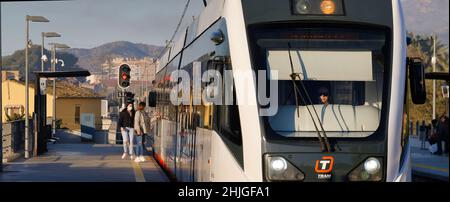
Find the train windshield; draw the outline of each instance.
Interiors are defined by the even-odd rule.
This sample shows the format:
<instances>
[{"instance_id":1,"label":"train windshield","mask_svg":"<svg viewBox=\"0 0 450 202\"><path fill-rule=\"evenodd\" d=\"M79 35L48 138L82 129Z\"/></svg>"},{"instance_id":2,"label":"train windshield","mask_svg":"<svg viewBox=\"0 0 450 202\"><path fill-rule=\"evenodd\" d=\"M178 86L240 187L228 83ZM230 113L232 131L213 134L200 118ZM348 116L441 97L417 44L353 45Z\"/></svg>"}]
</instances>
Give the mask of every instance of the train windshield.
<instances>
[{"instance_id":1,"label":"train windshield","mask_svg":"<svg viewBox=\"0 0 450 202\"><path fill-rule=\"evenodd\" d=\"M274 29L259 29L253 33L255 64L259 70L267 70L267 80L278 80L278 112L273 116L267 117L267 121L272 129L278 134L287 137L313 137L317 135L315 125L321 124L329 137L367 137L374 133L379 127L382 114L383 94L386 64L386 32L382 30L351 29L341 28L310 28L287 27Z\"/></svg>"}]
</instances>

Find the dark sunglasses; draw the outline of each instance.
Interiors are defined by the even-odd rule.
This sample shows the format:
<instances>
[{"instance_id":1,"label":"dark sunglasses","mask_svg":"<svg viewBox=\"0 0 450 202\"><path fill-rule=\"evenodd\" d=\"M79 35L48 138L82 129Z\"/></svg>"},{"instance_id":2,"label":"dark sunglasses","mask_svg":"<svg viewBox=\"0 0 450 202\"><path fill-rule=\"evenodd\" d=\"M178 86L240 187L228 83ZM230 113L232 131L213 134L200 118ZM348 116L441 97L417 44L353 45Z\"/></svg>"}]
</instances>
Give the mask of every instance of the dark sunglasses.
<instances>
[{"instance_id":1,"label":"dark sunglasses","mask_svg":"<svg viewBox=\"0 0 450 202\"><path fill-rule=\"evenodd\" d=\"M321 96L328 96L328 93L321 93Z\"/></svg>"}]
</instances>

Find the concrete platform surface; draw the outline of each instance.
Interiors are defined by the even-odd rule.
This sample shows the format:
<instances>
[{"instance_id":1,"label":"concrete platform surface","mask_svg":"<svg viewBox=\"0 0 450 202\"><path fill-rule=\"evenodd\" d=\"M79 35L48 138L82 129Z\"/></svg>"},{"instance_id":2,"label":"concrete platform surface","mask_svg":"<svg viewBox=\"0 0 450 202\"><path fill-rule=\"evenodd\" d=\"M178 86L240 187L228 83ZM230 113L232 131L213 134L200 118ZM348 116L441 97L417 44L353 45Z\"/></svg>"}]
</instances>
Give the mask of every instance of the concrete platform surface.
<instances>
[{"instance_id":1,"label":"concrete platform surface","mask_svg":"<svg viewBox=\"0 0 450 202\"><path fill-rule=\"evenodd\" d=\"M146 158L147 162L137 164L129 159L121 160L122 150L122 145L90 144L48 144L49 152L42 156L29 159L19 159L14 162L9 162L4 168L4 172L0 174L0 182L167 182L168 179L154 159L148 156Z\"/></svg>"},{"instance_id":2,"label":"concrete platform surface","mask_svg":"<svg viewBox=\"0 0 450 202\"><path fill-rule=\"evenodd\" d=\"M428 141L425 145L425 149L421 149L421 143L419 139L414 137L410 137L411 150L412 170L413 174L441 181L449 181L449 159L448 154L440 155L432 155L428 149L429 146Z\"/></svg>"}]
</instances>

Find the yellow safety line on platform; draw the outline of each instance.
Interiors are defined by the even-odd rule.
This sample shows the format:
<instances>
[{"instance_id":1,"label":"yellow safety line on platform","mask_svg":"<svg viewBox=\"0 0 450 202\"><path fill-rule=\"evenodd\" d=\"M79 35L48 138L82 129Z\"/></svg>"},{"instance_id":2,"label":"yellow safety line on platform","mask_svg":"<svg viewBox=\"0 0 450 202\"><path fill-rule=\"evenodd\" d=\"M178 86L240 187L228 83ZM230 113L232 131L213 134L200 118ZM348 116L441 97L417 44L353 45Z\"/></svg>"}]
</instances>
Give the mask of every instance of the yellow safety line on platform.
<instances>
[{"instance_id":1,"label":"yellow safety line on platform","mask_svg":"<svg viewBox=\"0 0 450 202\"><path fill-rule=\"evenodd\" d=\"M432 166L420 164L413 164L413 166L423 168L437 171L444 172L448 172L448 169L440 168Z\"/></svg>"},{"instance_id":2,"label":"yellow safety line on platform","mask_svg":"<svg viewBox=\"0 0 450 202\"><path fill-rule=\"evenodd\" d=\"M135 177L136 182L146 182L144 175L142 171L142 169L139 164L133 161L131 163L134 171Z\"/></svg>"}]
</instances>

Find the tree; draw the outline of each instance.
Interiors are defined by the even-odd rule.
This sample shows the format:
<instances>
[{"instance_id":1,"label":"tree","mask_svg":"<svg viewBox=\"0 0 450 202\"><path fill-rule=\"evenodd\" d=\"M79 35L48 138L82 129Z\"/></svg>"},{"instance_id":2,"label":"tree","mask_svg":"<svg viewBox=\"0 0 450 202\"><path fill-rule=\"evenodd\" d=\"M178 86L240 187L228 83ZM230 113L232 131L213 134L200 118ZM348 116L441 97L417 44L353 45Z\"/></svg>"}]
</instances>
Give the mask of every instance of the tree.
<instances>
[{"instance_id":1,"label":"tree","mask_svg":"<svg viewBox=\"0 0 450 202\"><path fill-rule=\"evenodd\" d=\"M25 49L15 51L12 55L4 57L2 64L4 70L19 70L20 76L20 80L25 81ZM37 45L33 45L29 50L29 75L30 81L35 80L35 76L32 72L41 70L41 46ZM56 67L57 70L63 69L66 70L72 70L76 69L78 70L82 69L77 65L78 59L75 55L65 52L56 52L56 58L64 60L65 67L61 67L61 62ZM51 69L51 65L50 61L44 62L44 70L48 71ZM50 60L51 56L51 51L44 49L44 53ZM85 78L78 78L78 81L82 82L85 81Z\"/></svg>"},{"instance_id":2,"label":"tree","mask_svg":"<svg viewBox=\"0 0 450 202\"><path fill-rule=\"evenodd\" d=\"M433 46L432 35L416 35L412 33L407 34L412 38L412 43L408 50L408 56L418 57L422 58L424 64L427 72L432 72L432 64L431 60L433 55ZM436 71L441 72L448 70L448 62L449 60L448 47L445 45L437 37L436 42Z\"/></svg>"},{"instance_id":3,"label":"tree","mask_svg":"<svg viewBox=\"0 0 450 202\"><path fill-rule=\"evenodd\" d=\"M430 35L416 35L410 32L409 35L412 39L412 44L408 48L408 57L417 57L422 58L424 66L425 66L426 72L432 72L432 66L431 59L433 55L433 44ZM422 122L420 121L425 120L428 125L431 121L432 115L432 107L433 89L432 80L426 80L427 94L427 102L423 105L410 105L411 120L415 123L417 121ZM436 72L449 72L449 59L448 46L444 45L438 38L436 44ZM436 81L436 112L438 116L446 112L446 107L445 100L442 95L441 88L443 81ZM410 96L408 97L408 102L412 104Z\"/></svg>"}]
</instances>

